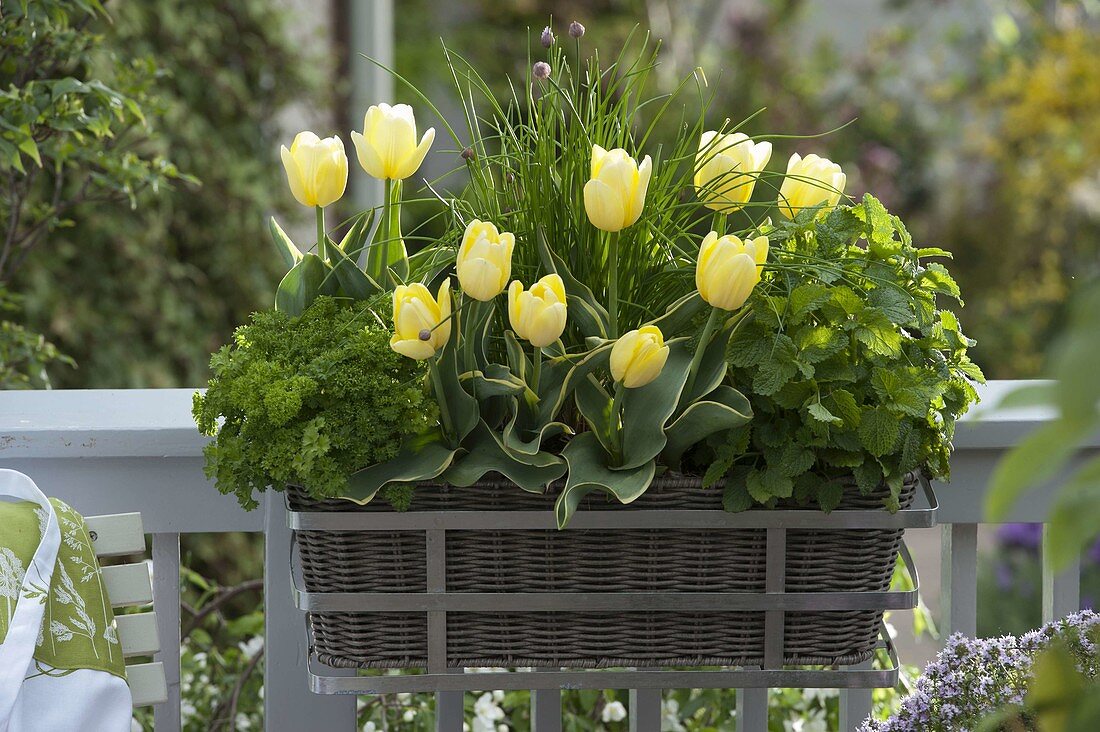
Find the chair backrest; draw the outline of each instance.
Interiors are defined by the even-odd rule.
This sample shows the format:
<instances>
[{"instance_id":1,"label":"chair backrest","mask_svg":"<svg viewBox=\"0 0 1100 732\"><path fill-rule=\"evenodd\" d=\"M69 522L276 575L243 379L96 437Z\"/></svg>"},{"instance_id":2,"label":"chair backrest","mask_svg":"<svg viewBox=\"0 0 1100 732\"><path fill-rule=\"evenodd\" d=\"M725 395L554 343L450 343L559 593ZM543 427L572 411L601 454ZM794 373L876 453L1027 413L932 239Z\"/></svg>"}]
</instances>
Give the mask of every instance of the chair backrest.
<instances>
[{"instance_id":1,"label":"chair backrest","mask_svg":"<svg viewBox=\"0 0 1100 732\"><path fill-rule=\"evenodd\" d=\"M146 547L141 516L138 512L84 518L96 553L99 559L133 555L146 553ZM153 605L152 579L149 562L127 564L103 565L102 572L108 595L114 608ZM160 650L160 645L155 610L143 613L116 615L117 635L125 657L129 658L153 655ZM135 707L149 706L166 702L168 697L165 670L161 662L127 664L126 671Z\"/></svg>"}]
</instances>

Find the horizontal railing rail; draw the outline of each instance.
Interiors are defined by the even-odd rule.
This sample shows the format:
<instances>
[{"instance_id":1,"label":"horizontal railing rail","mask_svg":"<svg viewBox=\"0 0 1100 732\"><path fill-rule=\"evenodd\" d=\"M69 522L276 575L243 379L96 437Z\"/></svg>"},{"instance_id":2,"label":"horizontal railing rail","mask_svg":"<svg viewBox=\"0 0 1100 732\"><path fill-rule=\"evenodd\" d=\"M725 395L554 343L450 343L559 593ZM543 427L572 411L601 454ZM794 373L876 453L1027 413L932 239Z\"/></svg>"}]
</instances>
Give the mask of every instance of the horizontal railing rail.
<instances>
[{"instance_id":1,"label":"horizontal railing rail","mask_svg":"<svg viewBox=\"0 0 1100 732\"><path fill-rule=\"evenodd\" d=\"M352 696L323 696L310 692L306 634L290 569L291 535L283 496L269 496L257 512L244 512L232 496L220 495L204 474L202 451L207 440L197 433L191 417L192 390L99 390L0 392L0 466L28 473L45 492L66 501L85 514L141 512L146 531L152 532L158 626L170 700L156 710L156 730L180 730L179 679L179 535L239 531L265 533L265 712L268 730L355 729L355 702ZM983 405L958 425L950 484L937 486L938 523L942 525L942 624L947 630L975 634L977 614L977 539L989 475L1005 452L1052 415L1041 408L1002 410L993 407L1020 382L998 381L981 388ZM607 682L616 687L634 685L630 695L631 729L659 731L661 709L658 682L624 674ZM1080 604L1079 563L1056 575L1043 564L1043 617L1050 620L1076 610ZM543 688L533 693L532 719L536 730L561 729L560 690ZM767 689L739 690L738 710L743 730L766 729ZM1047 518L1056 480L1046 487L1025 495L1007 520L1041 523ZM842 690L842 730L854 729L871 708L870 690ZM462 692L441 691L437 707L439 729L457 732L463 723ZM1086 446L1084 458L1100 450L1100 434ZM552 525L552 516L530 517L531 526ZM550 670L543 687L556 686ZM635 511L635 520L644 522L645 511Z\"/></svg>"}]
</instances>

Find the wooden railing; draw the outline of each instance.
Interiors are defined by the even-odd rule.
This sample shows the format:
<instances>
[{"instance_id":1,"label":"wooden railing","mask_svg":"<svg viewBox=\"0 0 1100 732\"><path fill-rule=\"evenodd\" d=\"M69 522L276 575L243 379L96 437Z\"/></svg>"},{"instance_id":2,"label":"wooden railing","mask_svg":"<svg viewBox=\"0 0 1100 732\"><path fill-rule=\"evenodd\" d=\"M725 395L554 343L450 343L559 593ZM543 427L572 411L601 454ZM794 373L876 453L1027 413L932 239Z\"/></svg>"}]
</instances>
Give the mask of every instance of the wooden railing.
<instances>
[{"instance_id":1,"label":"wooden railing","mask_svg":"<svg viewBox=\"0 0 1100 732\"><path fill-rule=\"evenodd\" d=\"M192 390L96 390L84 391L0 392L0 466L20 470L33 478L43 491L66 501L86 515L140 511L147 531L152 534L156 606L162 652L156 658L165 663L170 701L156 709L156 730L180 730L179 647L179 538L181 534L237 531L265 533L265 715L268 731L349 730L355 729L355 698L313 695L307 688L306 662L308 651L302 615L293 605L290 572L291 537L281 496L269 497L261 510L245 513L232 497L220 495L203 475L202 439L190 417ZM1015 382L993 382L982 389L984 406L958 427L951 484L938 487L943 540L942 625L946 630L975 634L977 613L977 540L988 476L1004 452L1050 415L1039 409L1004 411L991 410ZM1079 607L1079 565L1056 575L1043 566L1043 618L1057 618ZM631 692L630 728L656 732L660 727L660 691L640 690ZM766 730L767 690L739 691L738 705L741 730ZM538 731L560 729L560 691L534 694L532 718ZM841 694L842 730L852 730L870 710L870 691L856 690ZM1051 489L1028 494L1010 518L1014 521L1042 522L1048 513ZM463 725L462 694L441 694L437 714L439 729L458 732ZM1088 452L1100 451L1100 435L1087 448Z\"/></svg>"}]
</instances>

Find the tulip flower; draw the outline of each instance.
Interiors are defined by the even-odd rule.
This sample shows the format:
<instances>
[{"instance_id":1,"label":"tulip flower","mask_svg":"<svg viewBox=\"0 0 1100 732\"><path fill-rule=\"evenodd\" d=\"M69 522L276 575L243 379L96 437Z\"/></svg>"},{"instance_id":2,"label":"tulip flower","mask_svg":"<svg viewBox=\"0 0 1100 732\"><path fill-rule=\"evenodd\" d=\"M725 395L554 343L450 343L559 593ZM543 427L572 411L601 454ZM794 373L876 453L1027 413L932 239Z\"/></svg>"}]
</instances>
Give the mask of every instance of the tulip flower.
<instances>
[{"instance_id":1,"label":"tulip flower","mask_svg":"<svg viewBox=\"0 0 1100 732\"><path fill-rule=\"evenodd\" d=\"M610 368L613 379L626 388L637 388L650 383L660 374L669 355L669 347L665 345L663 335L657 326L648 325L638 329L627 332L617 340L610 353Z\"/></svg>"},{"instance_id":2,"label":"tulip flower","mask_svg":"<svg viewBox=\"0 0 1100 732\"><path fill-rule=\"evenodd\" d=\"M698 196L706 207L723 214L733 213L743 207L751 197L757 177L770 160L772 149L771 143L766 141L754 144L750 137L740 132L724 135L709 130L701 136L699 150L696 157L694 183Z\"/></svg>"},{"instance_id":3,"label":"tulip flower","mask_svg":"<svg viewBox=\"0 0 1100 732\"><path fill-rule=\"evenodd\" d=\"M353 131L351 135L358 159L364 170L373 177L386 180L401 180L412 176L421 165L435 137L435 128L428 129L417 144L416 135L417 131L413 110L408 104L398 104L393 106L383 103L369 107L364 118L364 129L362 134Z\"/></svg>"},{"instance_id":4,"label":"tulip flower","mask_svg":"<svg viewBox=\"0 0 1100 732\"><path fill-rule=\"evenodd\" d=\"M344 193L348 175L348 162L342 141L336 136L322 139L312 132L304 130L296 136L290 148L282 146L280 151L289 186L294 197L300 204L310 207L325 207L337 201Z\"/></svg>"},{"instance_id":5,"label":"tulip flower","mask_svg":"<svg viewBox=\"0 0 1100 732\"><path fill-rule=\"evenodd\" d=\"M635 223L641 215L652 173L652 162L650 156L646 155L640 165L621 148L606 150L598 145L593 145L591 164L591 178L584 187L584 203L591 224L604 231L617 232Z\"/></svg>"},{"instance_id":6,"label":"tulip flower","mask_svg":"<svg viewBox=\"0 0 1100 732\"><path fill-rule=\"evenodd\" d=\"M787 218L794 218L801 210L823 204L829 209L838 203L845 187L846 177L839 165L827 159L811 154L803 158L795 152L791 157L788 163L786 175L780 190L778 203L779 209Z\"/></svg>"},{"instance_id":7,"label":"tulip flower","mask_svg":"<svg viewBox=\"0 0 1100 732\"><path fill-rule=\"evenodd\" d=\"M558 274L550 274L542 278L528 290L524 290L522 283L515 279L508 288L508 308L509 318L512 328L519 337L530 342L536 349L550 345L560 337L564 330L567 318L566 296L563 281Z\"/></svg>"},{"instance_id":8,"label":"tulip flower","mask_svg":"<svg viewBox=\"0 0 1100 732\"><path fill-rule=\"evenodd\" d=\"M696 285L703 299L715 308L731 311L740 308L748 298L757 282L759 282L768 251L768 238L764 235L745 242L733 235L720 237L713 230L704 239L701 245L696 271Z\"/></svg>"},{"instance_id":9,"label":"tulip flower","mask_svg":"<svg viewBox=\"0 0 1100 732\"><path fill-rule=\"evenodd\" d=\"M439 351L449 339L451 330L451 310L450 280L446 279L440 286L437 297L433 299L429 290L421 283L397 286L393 294L393 313L395 332L390 341L391 348L398 353L417 360L427 359Z\"/></svg>"},{"instance_id":10,"label":"tulip flower","mask_svg":"<svg viewBox=\"0 0 1100 732\"><path fill-rule=\"evenodd\" d=\"M456 267L458 279L463 291L472 298L484 302L490 301L505 289L511 273L511 260L515 242L514 234L507 232L499 232L494 224L474 219L466 228L457 256Z\"/></svg>"}]
</instances>

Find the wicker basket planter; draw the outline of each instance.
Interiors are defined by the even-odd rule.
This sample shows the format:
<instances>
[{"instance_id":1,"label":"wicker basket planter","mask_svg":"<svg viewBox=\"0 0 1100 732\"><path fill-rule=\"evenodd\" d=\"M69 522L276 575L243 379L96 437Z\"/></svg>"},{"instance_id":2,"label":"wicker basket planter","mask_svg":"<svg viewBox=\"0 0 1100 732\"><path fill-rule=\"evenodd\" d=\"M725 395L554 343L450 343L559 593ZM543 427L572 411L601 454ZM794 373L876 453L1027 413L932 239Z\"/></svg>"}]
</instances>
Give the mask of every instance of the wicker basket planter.
<instances>
[{"instance_id":1,"label":"wicker basket planter","mask_svg":"<svg viewBox=\"0 0 1100 732\"><path fill-rule=\"evenodd\" d=\"M935 508L911 509L918 478L907 481L899 514L885 512L880 495L861 496L852 486L838 511L755 510L733 515L722 510L720 489L703 490L695 478L663 477L638 501L626 507L592 494L566 530L553 529L553 495L530 495L505 482L488 482L464 489L435 485L418 487L410 511L398 514L381 500L361 507L345 501L315 501L292 489L287 496L305 584L298 604L308 611L313 651L319 662L337 668L380 669L491 667L575 668L721 666L776 668L793 665L850 665L869 660L877 646L883 610L915 606L915 593L888 592L905 525L932 525Z\"/></svg>"}]
</instances>

